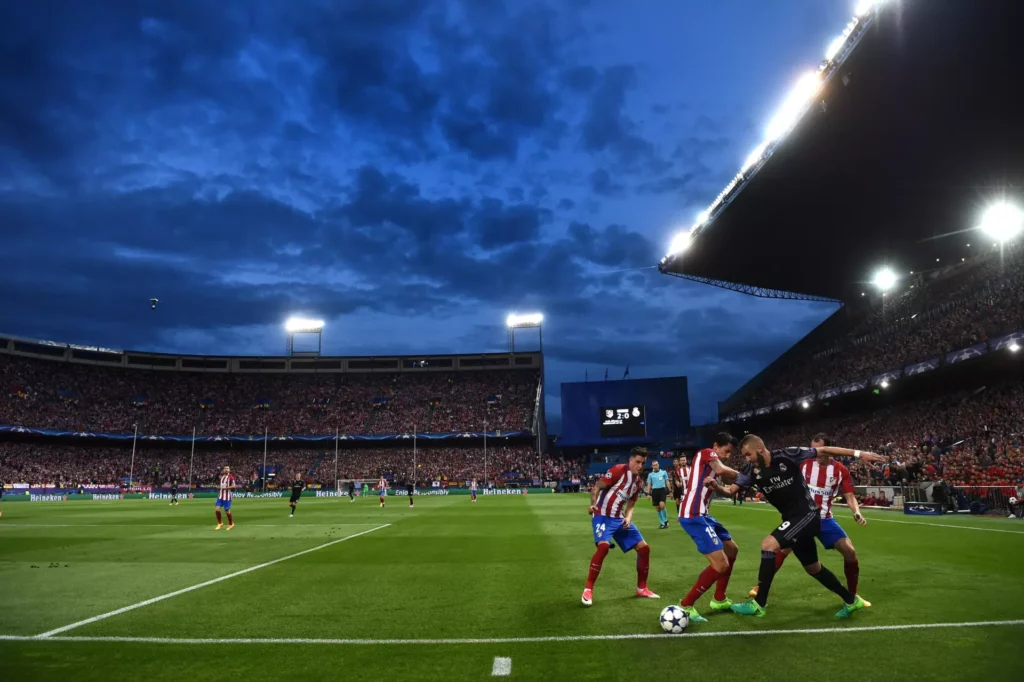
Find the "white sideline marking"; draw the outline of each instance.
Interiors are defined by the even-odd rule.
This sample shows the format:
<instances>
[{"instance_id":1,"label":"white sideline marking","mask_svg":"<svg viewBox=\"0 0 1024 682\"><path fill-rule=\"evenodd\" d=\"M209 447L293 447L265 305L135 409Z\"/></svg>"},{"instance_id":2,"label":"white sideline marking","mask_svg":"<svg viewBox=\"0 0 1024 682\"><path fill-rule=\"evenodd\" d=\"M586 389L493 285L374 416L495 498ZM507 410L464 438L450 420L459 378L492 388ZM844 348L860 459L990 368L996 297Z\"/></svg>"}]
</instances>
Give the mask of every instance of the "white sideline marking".
<instances>
[{"instance_id":1,"label":"white sideline marking","mask_svg":"<svg viewBox=\"0 0 1024 682\"><path fill-rule=\"evenodd\" d=\"M495 657L493 663L492 672L492 676L509 676L511 673L512 659L508 657Z\"/></svg>"},{"instance_id":2,"label":"white sideline marking","mask_svg":"<svg viewBox=\"0 0 1024 682\"><path fill-rule=\"evenodd\" d=\"M325 548L390 526L392 524L384 524L371 529L354 534L296 553L188 587L163 595L77 622L37 635L37 639L45 639L57 634L146 606L245 574Z\"/></svg>"},{"instance_id":3,"label":"white sideline marking","mask_svg":"<svg viewBox=\"0 0 1024 682\"><path fill-rule=\"evenodd\" d=\"M1017 534L1024 534L1024 530L1012 530L982 527L966 526L956 524L934 523L920 522L892 519L879 518L878 516L873 515L864 517L871 522L884 522L914 525L938 527L994 532ZM754 511L769 511L777 513L773 508L750 508Z\"/></svg>"},{"instance_id":4,"label":"white sideline marking","mask_svg":"<svg viewBox=\"0 0 1024 682\"><path fill-rule=\"evenodd\" d=\"M151 637L85 636L52 637L46 636L0 636L0 641L98 642L191 645L258 644L361 645L455 645L544 643L617 640L677 639L785 635L838 634L884 631L999 626L1024 626L1024 620L1004 620L998 621L958 622L804 629L693 632L676 635L661 633L530 637L518 638L427 639L333 639L299 638L173 638Z\"/></svg>"}]
</instances>

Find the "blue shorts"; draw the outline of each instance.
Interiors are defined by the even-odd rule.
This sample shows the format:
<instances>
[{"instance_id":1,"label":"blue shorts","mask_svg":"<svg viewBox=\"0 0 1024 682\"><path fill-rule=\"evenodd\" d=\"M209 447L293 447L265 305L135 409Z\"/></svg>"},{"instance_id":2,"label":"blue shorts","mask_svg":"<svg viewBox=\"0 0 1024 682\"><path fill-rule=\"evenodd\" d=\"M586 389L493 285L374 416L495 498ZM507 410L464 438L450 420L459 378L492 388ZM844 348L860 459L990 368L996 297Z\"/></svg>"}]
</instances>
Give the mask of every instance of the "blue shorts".
<instances>
[{"instance_id":1,"label":"blue shorts","mask_svg":"<svg viewBox=\"0 0 1024 682\"><path fill-rule=\"evenodd\" d=\"M644 541L642 535L635 525L631 523L628 528L623 528L624 519L615 519L599 515L592 517L592 524L595 544L606 541L613 546L615 541L623 552L631 551L635 546Z\"/></svg>"},{"instance_id":2,"label":"blue shorts","mask_svg":"<svg viewBox=\"0 0 1024 682\"><path fill-rule=\"evenodd\" d=\"M826 518L821 520L821 525L820 530L817 536L823 547L827 550L834 549L835 544L848 536L838 523L834 518Z\"/></svg>"},{"instance_id":3,"label":"blue shorts","mask_svg":"<svg viewBox=\"0 0 1024 682\"><path fill-rule=\"evenodd\" d=\"M219 507L226 511L230 511L232 500L222 500L218 499L215 503L215 508Z\"/></svg>"},{"instance_id":4,"label":"blue shorts","mask_svg":"<svg viewBox=\"0 0 1024 682\"><path fill-rule=\"evenodd\" d=\"M723 550L723 542L731 539L731 534L712 515L705 515L694 518L679 518L680 525L690 536L694 541L699 552L706 555L716 551Z\"/></svg>"}]
</instances>

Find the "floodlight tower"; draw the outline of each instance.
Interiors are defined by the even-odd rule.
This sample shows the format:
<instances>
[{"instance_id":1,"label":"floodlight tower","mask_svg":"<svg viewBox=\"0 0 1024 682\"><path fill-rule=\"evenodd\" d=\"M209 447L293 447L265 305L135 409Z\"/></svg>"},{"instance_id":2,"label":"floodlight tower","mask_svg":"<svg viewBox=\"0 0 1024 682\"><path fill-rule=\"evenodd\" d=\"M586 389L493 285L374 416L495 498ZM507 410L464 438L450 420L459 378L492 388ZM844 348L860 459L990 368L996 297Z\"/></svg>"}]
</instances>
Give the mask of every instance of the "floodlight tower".
<instances>
[{"instance_id":1,"label":"floodlight tower","mask_svg":"<svg viewBox=\"0 0 1024 682\"><path fill-rule=\"evenodd\" d=\"M322 347L322 332L324 324L323 320L298 317L292 316L284 323L287 334L287 347L288 355L292 357L319 357ZM305 337L316 336L316 350L295 350L295 338L298 334Z\"/></svg>"},{"instance_id":2,"label":"floodlight tower","mask_svg":"<svg viewBox=\"0 0 1024 682\"><path fill-rule=\"evenodd\" d=\"M518 329L537 328L538 332L538 336L540 349L541 353L543 349L542 340L542 329L543 315L539 313L521 314L513 313L508 315L506 321L508 332L509 350L510 354L515 352L515 331Z\"/></svg>"}]
</instances>

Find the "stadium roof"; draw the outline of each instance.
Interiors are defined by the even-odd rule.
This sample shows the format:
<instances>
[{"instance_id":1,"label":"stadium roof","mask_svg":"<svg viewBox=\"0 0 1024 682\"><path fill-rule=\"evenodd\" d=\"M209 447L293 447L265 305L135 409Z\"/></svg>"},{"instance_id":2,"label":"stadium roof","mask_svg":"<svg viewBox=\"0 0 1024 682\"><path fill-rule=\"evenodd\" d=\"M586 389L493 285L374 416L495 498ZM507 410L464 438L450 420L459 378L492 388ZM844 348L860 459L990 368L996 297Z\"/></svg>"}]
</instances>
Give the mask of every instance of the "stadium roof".
<instances>
[{"instance_id":1,"label":"stadium roof","mask_svg":"<svg viewBox=\"0 0 1024 682\"><path fill-rule=\"evenodd\" d=\"M885 265L901 276L948 265L994 244L975 229L987 204L1006 197L1024 206L1024 127L1021 123L1023 53L1019 48L1024 20L1022 0L887 0L879 3L875 13L852 22L847 46L816 69L824 83L795 127L766 149L694 232L688 249L661 262L660 271L762 296L849 300L865 291L876 270Z\"/></svg>"}]
</instances>

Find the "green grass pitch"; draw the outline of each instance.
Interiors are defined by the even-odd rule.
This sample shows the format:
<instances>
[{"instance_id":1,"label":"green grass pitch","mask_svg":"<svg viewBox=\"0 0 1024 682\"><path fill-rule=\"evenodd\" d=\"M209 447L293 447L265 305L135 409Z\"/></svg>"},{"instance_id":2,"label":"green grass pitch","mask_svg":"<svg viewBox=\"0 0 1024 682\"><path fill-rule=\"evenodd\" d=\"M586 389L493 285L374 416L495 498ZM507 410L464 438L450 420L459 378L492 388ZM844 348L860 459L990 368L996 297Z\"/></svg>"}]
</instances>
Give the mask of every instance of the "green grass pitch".
<instances>
[{"instance_id":1,"label":"green grass pitch","mask_svg":"<svg viewBox=\"0 0 1024 682\"><path fill-rule=\"evenodd\" d=\"M659 635L658 612L684 595L706 563L677 524L660 531L651 504L641 501L634 519L652 547L650 585L661 600L635 599L635 558L612 549L596 587L594 607L584 608L579 599L593 546L585 495L533 495L522 497L422 497L412 510L402 498L391 498L385 510L372 499L303 498L295 518L288 518L287 499L241 499L234 502L235 530L214 532L213 500L186 500L177 508L157 500L3 504L0 522L0 678L14 680L182 679L186 680L394 678L412 680L482 679L510 669L509 679L580 680L656 678L660 675L704 680L854 678L858 680L1019 679L1024 620L1024 523L1006 519L906 517L897 513L869 512L869 526L858 528L843 510L838 517L861 554L861 593L874 604L847 622L833 618L840 604L790 558L776 579L766 619L721 614L679 636ZM760 542L779 517L764 505L715 504L712 511L731 532L741 547L729 594L740 600L756 580ZM842 578L841 558L823 551L824 561ZM96 620L92 618L151 600L147 604Z\"/></svg>"}]
</instances>

